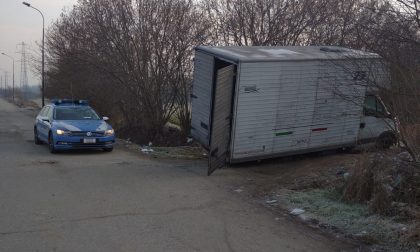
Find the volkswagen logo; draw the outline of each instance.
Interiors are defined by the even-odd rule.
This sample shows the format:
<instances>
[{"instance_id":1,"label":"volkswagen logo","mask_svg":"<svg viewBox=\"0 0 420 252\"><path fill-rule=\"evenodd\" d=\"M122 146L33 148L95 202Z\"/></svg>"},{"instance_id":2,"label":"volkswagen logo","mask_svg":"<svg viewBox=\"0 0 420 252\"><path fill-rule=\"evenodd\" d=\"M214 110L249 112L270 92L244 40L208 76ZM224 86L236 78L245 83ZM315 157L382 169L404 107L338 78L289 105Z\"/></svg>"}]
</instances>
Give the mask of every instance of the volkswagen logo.
<instances>
[{"instance_id":1,"label":"volkswagen logo","mask_svg":"<svg viewBox=\"0 0 420 252\"><path fill-rule=\"evenodd\" d=\"M92 132L87 132L86 135L88 136L92 136Z\"/></svg>"}]
</instances>

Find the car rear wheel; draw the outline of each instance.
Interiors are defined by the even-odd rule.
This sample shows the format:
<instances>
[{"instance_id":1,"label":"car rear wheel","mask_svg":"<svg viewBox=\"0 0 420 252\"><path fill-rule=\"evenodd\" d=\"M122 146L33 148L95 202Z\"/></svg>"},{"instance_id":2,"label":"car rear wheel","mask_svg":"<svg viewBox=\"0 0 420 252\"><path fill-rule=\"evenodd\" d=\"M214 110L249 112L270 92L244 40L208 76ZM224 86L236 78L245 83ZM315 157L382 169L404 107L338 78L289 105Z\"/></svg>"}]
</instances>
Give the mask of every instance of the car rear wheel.
<instances>
[{"instance_id":1,"label":"car rear wheel","mask_svg":"<svg viewBox=\"0 0 420 252\"><path fill-rule=\"evenodd\" d=\"M42 144L42 143L39 138L38 135L36 128L34 128L34 141L36 145L38 145Z\"/></svg>"},{"instance_id":2,"label":"car rear wheel","mask_svg":"<svg viewBox=\"0 0 420 252\"><path fill-rule=\"evenodd\" d=\"M54 142L52 134L50 132L49 137L49 141L48 141L50 153L56 153L56 150L54 146Z\"/></svg>"}]
</instances>

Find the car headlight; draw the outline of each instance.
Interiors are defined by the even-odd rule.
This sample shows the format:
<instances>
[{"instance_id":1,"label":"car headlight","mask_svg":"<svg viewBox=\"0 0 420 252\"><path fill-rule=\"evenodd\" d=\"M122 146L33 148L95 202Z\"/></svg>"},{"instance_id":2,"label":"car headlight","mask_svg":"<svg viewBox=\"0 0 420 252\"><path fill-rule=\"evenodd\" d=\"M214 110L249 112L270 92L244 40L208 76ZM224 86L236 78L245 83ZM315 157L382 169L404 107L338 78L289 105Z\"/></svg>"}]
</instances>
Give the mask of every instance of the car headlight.
<instances>
[{"instance_id":1,"label":"car headlight","mask_svg":"<svg viewBox=\"0 0 420 252\"><path fill-rule=\"evenodd\" d=\"M56 131L57 135L64 135L69 133L69 131L61 130L62 129L57 129Z\"/></svg>"},{"instance_id":2,"label":"car headlight","mask_svg":"<svg viewBox=\"0 0 420 252\"><path fill-rule=\"evenodd\" d=\"M114 134L114 130L113 129L109 129L105 131L105 135L109 136Z\"/></svg>"}]
</instances>

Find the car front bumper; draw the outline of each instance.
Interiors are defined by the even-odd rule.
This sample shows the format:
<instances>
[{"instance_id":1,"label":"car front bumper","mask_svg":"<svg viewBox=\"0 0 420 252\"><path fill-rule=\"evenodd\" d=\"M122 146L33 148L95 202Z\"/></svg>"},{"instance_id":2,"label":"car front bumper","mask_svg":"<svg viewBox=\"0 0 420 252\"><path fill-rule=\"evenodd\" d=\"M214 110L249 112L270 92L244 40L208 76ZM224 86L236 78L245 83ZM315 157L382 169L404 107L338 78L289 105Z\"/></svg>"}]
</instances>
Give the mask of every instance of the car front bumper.
<instances>
[{"instance_id":1,"label":"car front bumper","mask_svg":"<svg viewBox=\"0 0 420 252\"><path fill-rule=\"evenodd\" d=\"M112 148L115 142L115 136L90 137L71 136L67 136L55 135L54 138L54 148L58 150L79 149L91 149L108 148ZM84 139L95 139L95 143L84 143Z\"/></svg>"}]
</instances>

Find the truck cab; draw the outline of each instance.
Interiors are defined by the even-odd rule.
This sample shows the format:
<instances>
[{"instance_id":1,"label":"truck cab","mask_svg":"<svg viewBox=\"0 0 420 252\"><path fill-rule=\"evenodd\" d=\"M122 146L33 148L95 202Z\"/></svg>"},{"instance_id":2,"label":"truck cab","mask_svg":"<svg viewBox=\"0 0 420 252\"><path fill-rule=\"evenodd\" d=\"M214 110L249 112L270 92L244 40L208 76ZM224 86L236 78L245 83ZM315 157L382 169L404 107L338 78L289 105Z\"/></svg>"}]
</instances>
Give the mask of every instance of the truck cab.
<instances>
[{"instance_id":1,"label":"truck cab","mask_svg":"<svg viewBox=\"0 0 420 252\"><path fill-rule=\"evenodd\" d=\"M358 144L374 143L381 148L388 148L392 145L395 144L397 139L396 136L397 127L395 119L387 109L380 97L372 93L367 93L364 103L363 111L363 115L361 121L358 140Z\"/></svg>"}]
</instances>

